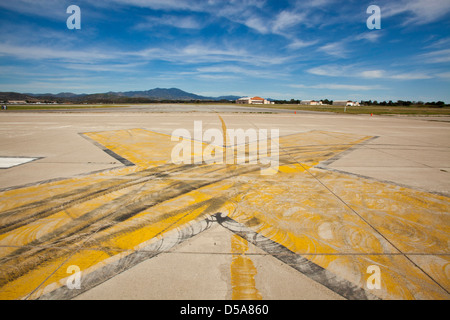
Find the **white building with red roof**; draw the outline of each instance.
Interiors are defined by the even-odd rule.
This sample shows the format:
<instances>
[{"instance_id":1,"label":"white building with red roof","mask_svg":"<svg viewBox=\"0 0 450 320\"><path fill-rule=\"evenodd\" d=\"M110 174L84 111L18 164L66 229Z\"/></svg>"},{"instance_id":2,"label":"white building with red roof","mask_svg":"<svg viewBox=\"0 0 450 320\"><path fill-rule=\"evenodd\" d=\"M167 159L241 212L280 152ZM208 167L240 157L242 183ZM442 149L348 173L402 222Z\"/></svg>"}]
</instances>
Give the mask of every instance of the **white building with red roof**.
<instances>
[{"instance_id":1,"label":"white building with red roof","mask_svg":"<svg viewBox=\"0 0 450 320\"><path fill-rule=\"evenodd\" d=\"M266 99L257 96L255 97L244 97L237 100L236 101L237 104L274 104L274 102L269 101Z\"/></svg>"}]
</instances>

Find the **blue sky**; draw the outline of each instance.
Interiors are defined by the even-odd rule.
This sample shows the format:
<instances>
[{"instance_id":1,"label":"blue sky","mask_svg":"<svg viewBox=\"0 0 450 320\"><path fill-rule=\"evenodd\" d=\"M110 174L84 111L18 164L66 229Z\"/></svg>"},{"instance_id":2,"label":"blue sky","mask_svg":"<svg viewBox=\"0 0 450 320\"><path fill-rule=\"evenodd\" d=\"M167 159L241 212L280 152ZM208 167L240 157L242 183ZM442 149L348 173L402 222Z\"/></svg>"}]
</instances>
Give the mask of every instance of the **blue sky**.
<instances>
[{"instance_id":1,"label":"blue sky","mask_svg":"<svg viewBox=\"0 0 450 320\"><path fill-rule=\"evenodd\" d=\"M94 1L62 0L0 0L0 91L13 91L27 93L57 93L61 92L90 93L176 87L186 91L208 96L231 95L250 96L256 95L278 99L325 99L443 101L450 103L450 0L409 0L353 1L317 0L313 1L205 0L98 0ZM69 30L65 24L69 16L66 11L71 4L81 8L81 30ZM370 15L366 11L370 4L381 7L381 30L368 30L366 23Z\"/></svg>"}]
</instances>

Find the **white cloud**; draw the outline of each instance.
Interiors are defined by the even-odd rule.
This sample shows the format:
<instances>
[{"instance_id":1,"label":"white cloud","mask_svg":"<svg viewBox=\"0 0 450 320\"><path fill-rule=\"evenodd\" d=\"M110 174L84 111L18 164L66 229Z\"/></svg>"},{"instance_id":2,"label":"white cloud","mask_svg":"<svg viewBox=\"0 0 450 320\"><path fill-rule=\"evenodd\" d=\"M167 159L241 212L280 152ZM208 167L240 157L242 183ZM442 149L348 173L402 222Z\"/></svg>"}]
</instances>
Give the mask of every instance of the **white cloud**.
<instances>
[{"instance_id":1,"label":"white cloud","mask_svg":"<svg viewBox=\"0 0 450 320\"><path fill-rule=\"evenodd\" d=\"M64 64L64 67L68 69L85 71L102 72L127 73L135 71L146 64L144 61L139 63L129 63L119 64L115 63L107 64L102 64L80 63L72 63Z\"/></svg>"},{"instance_id":2,"label":"white cloud","mask_svg":"<svg viewBox=\"0 0 450 320\"><path fill-rule=\"evenodd\" d=\"M239 79L238 77L233 75L215 74L200 74L196 76L197 78L207 80L234 80Z\"/></svg>"},{"instance_id":3,"label":"white cloud","mask_svg":"<svg viewBox=\"0 0 450 320\"><path fill-rule=\"evenodd\" d=\"M274 78L274 74L273 70L269 70L266 68L263 69L259 68L243 67L231 64L227 65L221 65L206 67L201 67L196 69L198 73L205 74L231 74L236 77L248 76L249 77L273 79ZM278 72L277 77L278 78L282 77L286 74L282 72Z\"/></svg>"},{"instance_id":4,"label":"white cloud","mask_svg":"<svg viewBox=\"0 0 450 320\"><path fill-rule=\"evenodd\" d=\"M378 79L412 80L430 79L434 77L428 72L402 72L388 71L379 69L371 70L365 70L363 67L355 65L325 65L306 70L308 73L316 75L332 77L353 77L357 78Z\"/></svg>"},{"instance_id":5,"label":"white cloud","mask_svg":"<svg viewBox=\"0 0 450 320\"><path fill-rule=\"evenodd\" d=\"M305 20L306 16L307 15L303 12L304 13L299 13L293 12L289 10L284 10L278 14L273 23L271 28L273 33L280 33L282 34L285 30L293 27L299 24Z\"/></svg>"},{"instance_id":6,"label":"white cloud","mask_svg":"<svg viewBox=\"0 0 450 320\"><path fill-rule=\"evenodd\" d=\"M271 32L266 22L269 15L265 12L265 1L257 0L230 0L226 1L218 0L125 0L97 0L91 4L100 7L111 8L111 2L117 5L124 6L131 6L163 11L181 11L203 13L208 14L217 21L218 18L224 18L235 23L247 26L249 28L264 34ZM183 21L170 21L164 24L176 27L196 29L201 27L204 23L197 21L193 21L188 19ZM145 27L142 23L139 27Z\"/></svg>"},{"instance_id":7,"label":"white cloud","mask_svg":"<svg viewBox=\"0 0 450 320\"><path fill-rule=\"evenodd\" d=\"M147 60L162 60L182 64L211 63L220 63L235 62L244 63L248 65L257 66L279 65L289 61L293 58L281 55L277 56L264 53L254 53L247 51L243 46L233 46L229 45L219 46L211 44L197 43L181 47L180 46L172 47L170 44L166 47L151 48L125 53L123 53L124 56L137 57Z\"/></svg>"},{"instance_id":8,"label":"white cloud","mask_svg":"<svg viewBox=\"0 0 450 320\"><path fill-rule=\"evenodd\" d=\"M201 10L202 5L196 1L182 0L132 0L102 0L98 1L96 2L102 2L105 4L112 2L123 5L149 8L157 10L168 10L172 9L181 10L187 10L194 11Z\"/></svg>"},{"instance_id":9,"label":"white cloud","mask_svg":"<svg viewBox=\"0 0 450 320\"><path fill-rule=\"evenodd\" d=\"M57 60L60 62L87 62L91 63L95 61L107 60L118 56L110 53L86 50L66 50L57 48L38 46L23 46L7 44L0 44L0 56L10 56L21 59L40 60L46 59Z\"/></svg>"},{"instance_id":10,"label":"white cloud","mask_svg":"<svg viewBox=\"0 0 450 320\"><path fill-rule=\"evenodd\" d=\"M377 42L382 35L383 31L382 30L378 30L375 32L366 32L358 35L353 39L356 40L366 40L370 42Z\"/></svg>"},{"instance_id":11,"label":"white cloud","mask_svg":"<svg viewBox=\"0 0 450 320\"><path fill-rule=\"evenodd\" d=\"M442 50L438 50L419 55L418 58L422 61L426 63L443 63L450 62L450 49L444 49Z\"/></svg>"},{"instance_id":12,"label":"white cloud","mask_svg":"<svg viewBox=\"0 0 450 320\"><path fill-rule=\"evenodd\" d=\"M295 85L291 85L291 87L298 88L318 89L339 90L354 90L365 91L382 89L382 87L378 86L379 85L371 86L364 85L342 84L327 84L309 85L305 85L301 84Z\"/></svg>"},{"instance_id":13,"label":"white cloud","mask_svg":"<svg viewBox=\"0 0 450 320\"><path fill-rule=\"evenodd\" d=\"M318 40L309 41L305 41L298 39L294 39L287 47L291 49L298 49L308 47L314 45L318 43Z\"/></svg>"},{"instance_id":14,"label":"white cloud","mask_svg":"<svg viewBox=\"0 0 450 320\"><path fill-rule=\"evenodd\" d=\"M403 25L421 25L431 23L439 20L446 16L450 11L450 1L446 0L404 0L400 1L389 1L385 4L381 6L382 10L382 18L385 18L395 16L402 14L409 14L409 16L403 23Z\"/></svg>"},{"instance_id":15,"label":"white cloud","mask_svg":"<svg viewBox=\"0 0 450 320\"><path fill-rule=\"evenodd\" d=\"M450 37L445 37L447 38L442 38L433 42L433 43L427 46L427 48L434 48L449 47L450 45Z\"/></svg>"},{"instance_id":16,"label":"white cloud","mask_svg":"<svg viewBox=\"0 0 450 320\"><path fill-rule=\"evenodd\" d=\"M315 67L307 70L308 73L316 75L336 77L348 75L349 70L350 68L345 66L329 65L325 65L323 66Z\"/></svg>"},{"instance_id":17,"label":"white cloud","mask_svg":"<svg viewBox=\"0 0 450 320\"><path fill-rule=\"evenodd\" d=\"M336 0L310 0L308 1L299 1L298 3L300 6L314 8L327 6L334 2L336 2Z\"/></svg>"},{"instance_id":18,"label":"white cloud","mask_svg":"<svg viewBox=\"0 0 450 320\"><path fill-rule=\"evenodd\" d=\"M366 78L381 78L385 77L385 71L383 70L366 70L368 71L363 71L360 73L361 77Z\"/></svg>"},{"instance_id":19,"label":"white cloud","mask_svg":"<svg viewBox=\"0 0 450 320\"><path fill-rule=\"evenodd\" d=\"M345 58L347 57L349 52L348 47L346 41L338 41L340 42L335 42L324 45L318 48L318 50L324 52L329 55L340 58Z\"/></svg>"},{"instance_id":20,"label":"white cloud","mask_svg":"<svg viewBox=\"0 0 450 320\"><path fill-rule=\"evenodd\" d=\"M424 73L401 73L399 74L395 74L390 76L390 78L394 79L403 80L419 80L430 79L434 77Z\"/></svg>"},{"instance_id":21,"label":"white cloud","mask_svg":"<svg viewBox=\"0 0 450 320\"><path fill-rule=\"evenodd\" d=\"M353 48L352 44L353 42L365 40L371 42L377 42L382 35L383 31L378 31L376 32L367 32L354 36L350 36L346 37L341 40L329 43L318 48L318 50L324 52L329 55L339 58L347 58L350 52L350 48Z\"/></svg>"},{"instance_id":22,"label":"white cloud","mask_svg":"<svg viewBox=\"0 0 450 320\"><path fill-rule=\"evenodd\" d=\"M67 19L66 9L68 5L65 6L64 2L57 0L43 0L39 1L31 0L16 0L12 1L0 1L0 8L25 14L35 16L44 17L52 19Z\"/></svg>"},{"instance_id":23,"label":"white cloud","mask_svg":"<svg viewBox=\"0 0 450 320\"><path fill-rule=\"evenodd\" d=\"M444 72L442 73L435 74L437 75L435 76L446 79L450 79L450 72Z\"/></svg>"},{"instance_id":24,"label":"white cloud","mask_svg":"<svg viewBox=\"0 0 450 320\"><path fill-rule=\"evenodd\" d=\"M200 20L190 16L184 17L165 15L158 17L151 17L147 18L145 22L140 23L134 28L139 29L150 29L155 27L168 26L183 29L200 29L204 27L204 21L200 21Z\"/></svg>"},{"instance_id":25,"label":"white cloud","mask_svg":"<svg viewBox=\"0 0 450 320\"><path fill-rule=\"evenodd\" d=\"M314 1L309 5L301 5L302 11L297 10L295 6L277 13L269 11L265 1L255 0L232 0L228 1L214 0L203 1L173 0L154 0L150 1L142 0L112 0L117 4L151 8L157 10L166 10L200 12L208 14L217 21L218 18L224 18L233 23L242 25L261 34L276 34L292 40L297 39L294 35L299 30L292 30L293 28L302 23L310 25L315 12L312 10L329 2L329 0L324 0ZM197 21L185 20L178 21L170 19L166 22L161 18L150 22L160 21L162 25L170 25L175 27L190 28L200 28L203 24ZM296 41L289 47L296 48L310 45L312 42L304 42ZM100 5L106 6L108 1L100 0ZM141 23L140 28L146 25Z\"/></svg>"},{"instance_id":26,"label":"white cloud","mask_svg":"<svg viewBox=\"0 0 450 320\"><path fill-rule=\"evenodd\" d=\"M259 17L255 16L251 17L248 17L250 18L244 20L243 24L244 24L248 27L257 31L260 33L265 34L269 33L269 29L267 25L264 20Z\"/></svg>"}]
</instances>

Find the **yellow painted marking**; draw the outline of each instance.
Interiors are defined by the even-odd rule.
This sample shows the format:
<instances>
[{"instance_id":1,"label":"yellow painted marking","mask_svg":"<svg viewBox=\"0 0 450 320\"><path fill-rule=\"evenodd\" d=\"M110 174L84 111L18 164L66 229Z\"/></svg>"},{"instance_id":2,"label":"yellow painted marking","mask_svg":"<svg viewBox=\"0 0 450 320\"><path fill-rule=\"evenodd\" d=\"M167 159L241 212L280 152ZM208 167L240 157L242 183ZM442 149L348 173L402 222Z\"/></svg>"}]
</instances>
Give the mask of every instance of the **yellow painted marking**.
<instances>
[{"instance_id":1,"label":"yellow painted marking","mask_svg":"<svg viewBox=\"0 0 450 320\"><path fill-rule=\"evenodd\" d=\"M214 186L213 191L200 188L180 197L171 199L148 210L143 211L122 223L116 225L109 229L95 235L92 241L93 244L97 238L102 238L109 234L116 234L116 236L106 241L101 242L98 246L102 248L127 249L133 249L149 239L159 236L207 214L211 215L217 213L217 211L225 202L218 202L215 206L213 196L230 189L230 183L226 184L222 183Z\"/></svg>"},{"instance_id":2,"label":"yellow painted marking","mask_svg":"<svg viewBox=\"0 0 450 320\"><path fill-rule=\"evenodd\" d=\"M82 250L78 251L71 259L71 264L79 266L81 270L85 270L87 266L91 267L93 261L98 262L110 257L108 253L113 252L119 253L138 249L140 244L155 237L161 237L166 233L182 226L206 214L215 214L222 204L214 205L214 199L211 199L211 195L199 189L182 196L163 203L147 211L142 212L130 219L113 226L107 230L96 233L82 241ZM46 278L54 270L79 248L77 247L58 248L54 250L64 253L57 259L53 259L51 264L45 263L36 265L32 272L27 273L19 278L8 283L0 291L0 299L17 299L25 297L27 293L38 287ZM53 281L58 282L68 276L63 269L52 275ZM216 191L229 189L229 185L216 186ZM13 264L5 264L1 267L11 270L15 268ZM195 206L199 203L204 203L203 205ZM46 285L52 284L47 280Z\"/></svg>"},{"instance_id":3,"label":"yellow painted marking","mask_svg":"<svg viewBox=\"0 0 450 320\"><path fill-rule=\"evenodd\" d=\"M12 190L1 192L0 211L0 223L5 223L3 212L17 208L17 207L41 201L45 203L47 199L78 189L88 187L92 185L111 180L113 178L119 178L136 171L136 167L129 167L102 172L81 177L50 182Z\"/></svg>"},{"instance_id":4,"label":"yellow painted marking","mask_svg":"<svg viewBox=\"0 0 450 320\"><path fill-rule=\"evenodd\" d=\"M153 132L141 129L135 129L131 130L125 130L91 133L85 133L85 135L101 144L124 158L141 167L146 167L162 165L170 162L171 156L171 151L178 142L172 142L169 135ZM160 143L160 141L164 141L164 143Z\"/></svg>"},{"instance_id":5,"label":"yellow painted marking","mask_svg":"<svg viewBox=\"0 0 450 320\"><path fill-rule=\"evenodd\" d=\"M221 116L219 116L220 122L221 120L222 128L223 142L223 146L226 147L228 146L228 139L226 123L225 122ZM226 160L225 158L224 160Z\"/></svg>"},{"instance_id":6,"label":"yellow painted marking","mask_svg":"<svg viewBox=\"0 0 450 320\"><path fill-rule=\"evenodd\" d=\"M431 258L433 254L446 253L448 237L448 223L444 223L449 207L449 203L447 198L376 182L371 186L392 195L384 198L368 192L370 183L351 187L344 182L347 177L342 177L342 192L358 193L360 198L366 198L378 208L374 211L370 206L355 207L368 221L370 225L363 221L338 199L334 198L309 176L303 174L297 176L296 182L274 179L269 182L256 181L248 183L245 196L238 195L233 201L240 203L233 214L232 218L268 238L305 257L320 266L364 288L367 280L367 267L371 265L379 265L382 273L382 288L371 293L386 299L446 299L447 295L428 275L439 281L444 287L449 288L448 272L442 265L447 266L442 260ZM401 253L430 253L427 276ZM410 205L402 198L394 200L392 196L398 190L421 202L422 206L415 206L413 200ZM352 199L359 199L356 194L343 194L344 199L352 206ZM434 222L430 225L417 223L420 216L423 221ZM369 225L380 231L390 242L387 241ZM414 219L414 223L407 220L409 216ZM440 220L442 225L434 228ZM397 211L389 211L397 207ZM439 263L434 268L433 263ZM383 206L384 201L389 204Z\"/></svg>"},{"instance_id":7,"label":"yellow painted marking","mask_svg":"<svg viewBox=\"0 0 450 320\"><path fill-rule=\"evenodd\" d=\"M257 271L252 260L244 254L248 251L248 241L237 235L232 235L231 244L231 252L233 253L231 267L231 276L232 298L234 300L262 300L262 295L256 287L255 278Z\"/></svg>"},{"instance_id":8,"label":"yellow painted marking","mask_svg":"<svg viewBox=\"0 0 450 320\"><path fill-rule=\"evenodd\" d=\"M110 193L106 195L95 198L58 212L50 216L32 222L26 225L6 233L0 235L0 257L6 256L8 254L15 251L17 247L9 247L8 245L13 244L16 246L22 246L30 244L33 241L41 239L45 237L59 229L63 229L67 228L68 224L107 203L119 197L131 192L136 192L139 188L139 186L135 186ZM84 223L87 224L95 218L99 218L96 216L85 220ZM46 246L45 242L39 245Z\"/></svg>"},{"instance_id":9,"label":"yellow painted marking","mask_svg":"<svg viewBox=\"0 0 450 320\"><path fill-rule=\"evenodd\" d=\"M268 238L303 256L340 277L364 287L368 276L366 271L369 264L381 267L382 290L370 292L386 299L449 299L443 287L449 290L448 259L448 247L450 231L448 221L450 205L448 198L397 186L313 168L318 164L370 138L348 134L315 131L280 137L280 165L277 174L261 177L259 165L202 165L187 167L170 164L171 152L174 145L170 136L140 129L86 133L90 138L137 165L80 177L0 192L0 299L18 299L28 297L35 298L65 284L67 265L75 265L90 272L141 247L144 243L212 214L227 211L232 218ZM233 261L231 266L233 299L260 298L254 279L257 270L247 255L248 243L234 235L232 242ZM226 123L221 118L222 130L226 132ZM224 133L224 145L229 144Z\"/></svg>"}]
</instances>

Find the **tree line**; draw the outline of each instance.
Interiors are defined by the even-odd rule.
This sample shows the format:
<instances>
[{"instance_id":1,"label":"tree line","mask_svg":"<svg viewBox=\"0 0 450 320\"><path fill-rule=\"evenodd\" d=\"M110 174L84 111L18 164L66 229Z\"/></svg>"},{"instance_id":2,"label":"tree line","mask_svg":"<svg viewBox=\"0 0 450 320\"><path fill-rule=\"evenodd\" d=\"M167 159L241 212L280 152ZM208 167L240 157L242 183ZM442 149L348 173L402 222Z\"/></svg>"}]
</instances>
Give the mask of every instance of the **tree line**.
<instances>
[{"instance_id":1,"label":"tree line","mask_svg":"<svg viewBox=\"0 0 450 320\"><path fill-rule=\"evenodd\" d=\"M407 106L405 107L414 106L424 106L441 107L448 106L442 101L425 102L421 101L409 101L399 100L395 102L391 100L387 101L382 101L378 102L377 100L371 101L373 100L364 101L364 100L360 102L361 105L366 106Z\"/></svg>"},{"instance_id":2,"label":"tree line","mask_svg":"<svg viewBox=\"0 0 450 320\"><path fill-rule=\"evenodd\" d=\"M405 106L403 107L416 106L441 107L450 106L450 105L442 101L422 102L424 101L410 101L398 100L395 102L391 100L387 101L367 100L361 100L360 103L361 106ZM302 100L294 99L288 100L273 100L277 104L300 104ZM322 102L322 104L327 105L332 105L334 100L324 99L321 100L317 100Z\"/></svg>"}]
</instances>

